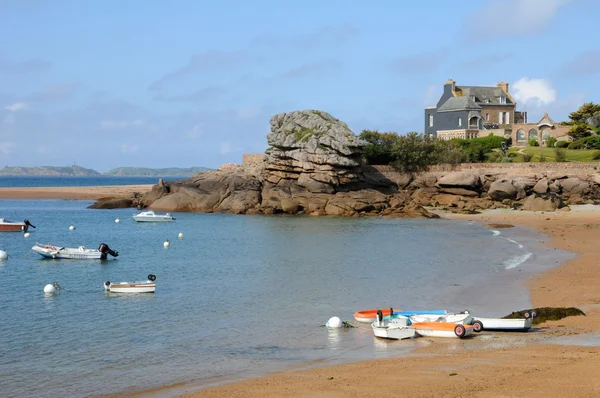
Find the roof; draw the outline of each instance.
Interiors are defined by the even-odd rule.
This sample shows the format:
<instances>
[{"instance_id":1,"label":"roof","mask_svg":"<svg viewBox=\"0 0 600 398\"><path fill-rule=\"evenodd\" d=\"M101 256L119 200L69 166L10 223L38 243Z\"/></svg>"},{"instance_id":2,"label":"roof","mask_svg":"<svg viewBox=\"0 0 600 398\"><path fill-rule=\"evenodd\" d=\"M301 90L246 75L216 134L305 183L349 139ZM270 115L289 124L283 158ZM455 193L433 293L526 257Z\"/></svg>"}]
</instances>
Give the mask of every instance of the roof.
<instances>
[{"instance_id":1,"label":"roof","mask_svg":"<svg viewBox=\"0 0 600 398\"><path fill-rule=\"evenodd\" d=\"M552 127L554 126L554 122L547 113L545 113L541 120L537 123L538 127L545 125Z\"/></svg>"},{"instance_id":2,"label":"roof","mask_svg":"<svg viewBox=\"0 0 600 398\"><path fill-rule=\"evenodd\" d=\"M461 96L459 97L451 97L438 108L438 111L442 112L445 111L468 110L479 110L482 108L468 96Z\"/></svg>"},{"instance_id":3,"label":"roof","mask_svg":"<svg viewBox=\"0 0 600 398\"><path fill-rule=\"evenodd\" d=\"M488 105L514 105L512 99L502 88L498 87L469 86L456 86L456 95L468 97L475 96L475 102ZM506 103L500 103L497 97L506 97Z\"/></svg>"}]
</instances>

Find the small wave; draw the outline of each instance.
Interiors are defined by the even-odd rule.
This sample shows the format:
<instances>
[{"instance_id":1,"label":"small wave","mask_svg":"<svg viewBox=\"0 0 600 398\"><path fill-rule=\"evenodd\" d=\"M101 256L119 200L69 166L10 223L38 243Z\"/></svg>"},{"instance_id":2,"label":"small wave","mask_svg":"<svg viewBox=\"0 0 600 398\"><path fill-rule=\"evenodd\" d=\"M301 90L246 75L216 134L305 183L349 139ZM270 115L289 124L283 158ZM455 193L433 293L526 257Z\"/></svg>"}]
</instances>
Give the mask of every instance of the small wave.
<instances>
[{"instance_id":1,"label":"small wave","mask_svg":"<svg viewBox=\"0 0 600 398\"><path fill-rule=\"evenodd\" d=\"M512 239L508 238L504 238L508 241L517 245L518 245L518 247L522 249L524 246L516 241Z\"/></svg>"},{"instance_id":2,"label":"small wave","mask_svg":"<svg viewBox=\"0 0 600 398\"><path fill-rule=\"evenodd\" d=\"M495 235L493 236L498 236L502 233L500 231L496 230L491 230L491 232Z\"/></svg>"},{"instance_id":3,"label":"small wave","mask_svg":"<svg viewBox=\"0 0 600 398\"><path fill-rule=\"evenodd\" d=\"M526 253L512 257L502 263L505 269L513 269L524 263L526 261L531 257L533 253L531 252L526 252Z\"/></svg>"}]
</instances>

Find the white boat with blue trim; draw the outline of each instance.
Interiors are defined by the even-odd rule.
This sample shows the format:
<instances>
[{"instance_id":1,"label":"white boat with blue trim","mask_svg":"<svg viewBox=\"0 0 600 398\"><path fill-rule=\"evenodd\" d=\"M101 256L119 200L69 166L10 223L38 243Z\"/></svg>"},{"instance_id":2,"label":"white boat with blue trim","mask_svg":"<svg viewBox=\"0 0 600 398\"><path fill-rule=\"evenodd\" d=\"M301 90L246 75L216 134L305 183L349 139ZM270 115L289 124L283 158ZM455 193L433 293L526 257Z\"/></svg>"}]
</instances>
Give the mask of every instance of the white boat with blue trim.
<instances>
[{"instance_id":1,"label":"white boat with blue trim","mask_svg":"<svg viewBox=\"0 0 600 398\"><path fill-rule=\"evenodd\" d=\"M132 217L136 222L170 222L176 220L170 213L162 214L158 214L151 210L147 211L142 211L141 213L137 214Z\"/></svg>"},{"instance_id":2,"label":"white boat with blue trim","mask_svg":"<svg viewBox=\"0 0 600 398\"><path fill-rule=\"evenodd\" d=\"M40 244L36 242L36 243L31 250L46 258L59 259L97 259L102 260L107 259L109 253L113 258L119 255L117 251L113 251L106 243L101 243L98 249L91 249L84 246L80 246L76 248L71 248L48 244Z\"/></svg>"}]
</instances>

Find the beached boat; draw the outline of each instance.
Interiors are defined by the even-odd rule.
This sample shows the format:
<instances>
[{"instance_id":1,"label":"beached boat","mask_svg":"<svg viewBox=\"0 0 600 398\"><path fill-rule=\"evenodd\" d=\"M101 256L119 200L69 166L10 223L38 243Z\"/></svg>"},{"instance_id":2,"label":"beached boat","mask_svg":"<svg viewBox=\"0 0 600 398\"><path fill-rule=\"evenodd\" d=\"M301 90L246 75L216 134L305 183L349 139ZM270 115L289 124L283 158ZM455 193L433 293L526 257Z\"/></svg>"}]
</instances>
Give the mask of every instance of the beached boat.
<instances>
[{"instance_id":1,"label":"beached boat","mask_svg":"<svg viewBox=\"0 0 600 398\"><path fill-rule=\"evenodd\" d=\"M447 322L422 322L418 323L414 323L410 326L415 329L416 333L421 336L428 337L462 338L471 335L473 332L473 327L470 325L449 323Z\"/></svg>"},{"instance_id":2,"label":"beached boat","mask_svg":"<svg viewBox=\"0 0 600 398\"><path fill-rule=\"evenodd\" d=\"M133 216L133 219L137 222L170 222L176 220L170 213L162 214L156 214L154 211L150 210L148 211L143 211L138 214Z\"/></svg>"},{"instance_id":3,"label":"beached boat","mask_svg":"<svg viewBox=\"0 0 600 398\"><path fill-rule=\"evenodd\" d=\"M355 320L362 323L372 323L376 320L378 311L382 311L385 320L390 319L390 311L393 309L385 309L381 310L373 309L368 310L364 310L355 312L353 316L354 316ZM393 316L403 316L408 317L415 314L432 314L443 315L448 312L445 310L424 310L402 311L397 311L393 310Z\"/></svg>"},{"instance_id":4,"label":"beached boat","mask_svg":"<svg viewBox=\"0 0 600 398\"><path fill-rule=\"evenodd\" d=\"M10 221L5 218L0 218L0 232L27 232L29 227L37 228L33 225L26 219L22 222L14 222Z\"/></svg>"},{"instance_id":5,"label":"beached boat","mask_svg":"<svg viewBox=\"0 0 600 398\"><path fill-rule=\"evenodd\" d=\"M409 317L411 323L430 322L444 322L458 324L462 324L471 325L474 320L472 315L467 311L459 313L451 313L443 315L427 314L416 314Z\"/></svg>"},{"instance_id":6,"label":"beached boat","mask_svg":"<svg viewBox=\"0 0 600 398\"><path fill-rule=\"evenodd\" d=\"M376 316L376 320L371 325L375 336L381 338L398 340L411 338L415 337L416 333L415 329L408 326L409 320L407 317L401 317L399 316L390 320L384 320L383 311L379 310Z\"/></svg>"},{"instance_id":7,"label":"beached boat","mask_svg":"<svg viewBox=\"0 0 600 398\"><path fill-rule=\"evenodd\" d=\"M528 331L532 326L533 319L536 315L535 311L528 311L524 313L525 318L512 319L490 318L473 317L473 327L475 332L479 332L483 330L502 331Z\"/></svg>"},{"instance_id":8,"label":"beached boat","mask_svg":"<svg viewBox=\"0 0 600 398\"><path fill-rule=\"evenodd\" d=\"M117 251L113 251L109 246L104 243L100 244L99 249L91 249L84 246L80 246L76 248L71 248L52 245L44 245L37 243L30 249L47 258L60 259L98 259L105 260L109 254L115 258L119 255Z\"/></svg>"},{"instance_id":9,"label":"beached boat","mask_svg":"<svg viewBox=\"0 0 600 398\"><path fill-rule=\"evenodd\" d=\"M156 280L156 275L150 274L147 281L143 282L126 282L112 283L109 281L104 282L104 288L107 292L118 293L154 293L157 285L153 282Z\"/></svg>"}]
</instances>

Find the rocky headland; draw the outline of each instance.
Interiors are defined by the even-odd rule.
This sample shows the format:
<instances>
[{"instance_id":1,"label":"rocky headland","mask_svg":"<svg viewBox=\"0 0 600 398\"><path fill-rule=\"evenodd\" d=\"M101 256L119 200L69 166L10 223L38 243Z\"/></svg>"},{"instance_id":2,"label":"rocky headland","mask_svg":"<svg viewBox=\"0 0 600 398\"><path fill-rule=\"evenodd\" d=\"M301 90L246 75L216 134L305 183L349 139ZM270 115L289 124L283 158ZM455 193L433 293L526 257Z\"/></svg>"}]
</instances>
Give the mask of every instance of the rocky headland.
<instances>
[{"instance_id":1,"label":"rocky headland","mask_svg":"<svg viewBox=\"0 0 600 398\"><path fill-rule=\"evenodd\" d=\"M217 170L200 173L191 178L174 182L159 181L148 193L127 198L108 198L100 200L90 207L97 208L137 207L162 211L219 212L242 214L300 214L349 216L372 215L404 217L439 217L426 209L432 207L462 213L475 213L484 209L509 208L538 211L568 210L570 204L600 203L600 175L591 167L585 170L570 171L563 165L536 169L526 164L519 168L485 167L456 170L437 167L428 172L413 175L399 173L389 166L367 166L362 160L363 149L367 144L352 132L345 123L322 111L308 110L274 115L269 122L271 131L267 136L269 147L257 161L242 165L225 165Z\"/></svg>"}]
</instances>

